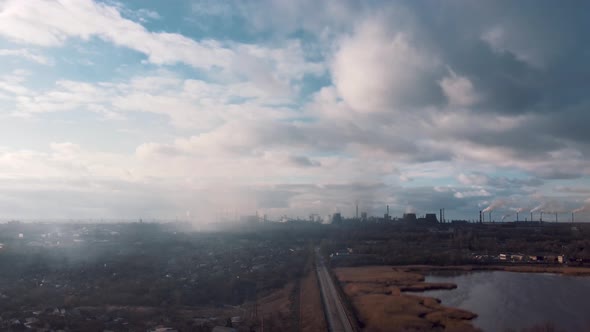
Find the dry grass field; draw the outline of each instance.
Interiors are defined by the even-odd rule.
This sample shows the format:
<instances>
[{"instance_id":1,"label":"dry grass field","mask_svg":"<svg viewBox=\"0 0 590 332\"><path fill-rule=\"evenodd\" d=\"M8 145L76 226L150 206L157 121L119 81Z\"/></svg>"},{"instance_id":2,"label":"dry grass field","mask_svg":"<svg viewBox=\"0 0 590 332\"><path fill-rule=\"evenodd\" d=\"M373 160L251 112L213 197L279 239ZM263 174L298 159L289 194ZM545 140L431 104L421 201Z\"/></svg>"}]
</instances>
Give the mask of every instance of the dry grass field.
<instances>
[{"instance_id":1,"label":"dry grass field","mask_svg":"<svg viewBox=\"0 0 590 332\"><path fill-rule=\"evenodd\" d=\"M368 267L342 268L335 269L336 275L352 303L363 326L363 330L372 332L387 331L478 331L468 322L477 315L464 310L442 306L437 299L404 293L405 289L416 291L431 289L449 289L457 286L450 284L440 284L424 283L424 275L414 272L410 272L403 268L396 268L389 266L372 266Z\"/></svg>"},{"instance_id":2,"label":"dry grass field","mask_svg":"<svg viewBox=\"0 0 590 332\"><path fill-rule=\"evenodd\" d=\"M326 331L327 327L324 315L320 294L320 290L318 284L317 276L314 270L310 270L301 282L300 295L300 301L301 305L300 310L300 327L301 331Z\"/></svg>"},{"instance_id":3,"label":"dry grass field","mask_svg":"<svg viewBox=\"0 0 590 332\"><path fill-rule=\"evenodd\" d=\"M273 292L259 300L259 311L262 316L265 330L276 331L295 331L296 327L294 324L294 314L292 305L293 303L293 294L295 287L294 283L291 282L281 289Z\"/></svg>"}]
</instances>

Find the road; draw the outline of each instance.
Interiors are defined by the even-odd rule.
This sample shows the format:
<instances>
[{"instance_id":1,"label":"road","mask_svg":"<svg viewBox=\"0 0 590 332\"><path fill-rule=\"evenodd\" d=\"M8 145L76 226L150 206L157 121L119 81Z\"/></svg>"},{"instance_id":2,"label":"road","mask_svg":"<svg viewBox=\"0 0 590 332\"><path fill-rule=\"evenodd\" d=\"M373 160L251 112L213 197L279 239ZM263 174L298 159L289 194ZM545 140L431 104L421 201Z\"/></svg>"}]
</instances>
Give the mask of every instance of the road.
<instances>
[{"instance_id":1,"label":"road","mask_svg":"<svg viewBox=\"0 0 590 332\"><path fill-rule=\"evenodd\" d=\"M349 320L333 281L329 274L323 259L319 254L318 250L316 248L316 254L317 258L316 263L316 270L320 284L321 292L324 305L324 310L327 318L330 332L355 332Z\"/></svg>"}]
</instances>

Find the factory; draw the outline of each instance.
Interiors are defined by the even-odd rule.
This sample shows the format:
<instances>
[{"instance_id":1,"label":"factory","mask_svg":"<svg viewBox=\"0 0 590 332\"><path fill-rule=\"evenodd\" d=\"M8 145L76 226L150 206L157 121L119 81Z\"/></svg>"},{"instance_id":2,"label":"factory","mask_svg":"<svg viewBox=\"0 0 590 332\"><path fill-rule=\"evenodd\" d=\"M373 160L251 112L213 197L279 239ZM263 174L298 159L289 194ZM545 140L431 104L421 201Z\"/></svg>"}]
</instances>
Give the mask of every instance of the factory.
<instances>
[{"instance_id":1,"label":"factory","mask_svg":"<svg viewBox=\"0 0 590 332\"><path fill-rule=\"evenodd\" d=\"M349 218L344 217L341 212L336 212L332 214L330 219L332 224L343 224L364 223L368 222L375 223L390 223L388 222L407 223L434 224L444 222L444 209L440 209L440 220L435 213L427 213L420 216L413 212L409 212L403 213L402 217L393 217L390 213L390 208L388 204L382 217L371 216L365 211L359 213L359 209L357 204L355 217Z\"/></svg>"}]
</instances>

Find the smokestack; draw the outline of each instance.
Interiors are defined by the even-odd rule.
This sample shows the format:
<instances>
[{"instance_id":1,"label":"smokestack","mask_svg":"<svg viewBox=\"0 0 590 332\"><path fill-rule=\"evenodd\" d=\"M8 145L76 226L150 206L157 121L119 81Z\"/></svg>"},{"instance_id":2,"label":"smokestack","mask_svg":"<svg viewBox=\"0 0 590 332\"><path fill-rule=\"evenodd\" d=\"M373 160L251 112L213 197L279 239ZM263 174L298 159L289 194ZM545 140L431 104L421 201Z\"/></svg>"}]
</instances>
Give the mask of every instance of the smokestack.
<instances>
[{"instance_id":1,"label":"smokestack","mask_svg":"<svg viewBox=\"0 0 590 332\"><path fill-rule=\"evenodd\" d=\"M533 212L531 212L530 215L531 215L530 222L534 221L533 220Z\"/></svg>"},{"instance_id":2,"label":"smokestack","mask_svg":"<svg viewBox=\"0 0 590 332\"><path fill-rule=\"evenodd\" d=\"M519 214L520 213L516 212L516 221L519 222Z\"/></svg>"},{"instance_id":3,"label":"smokestack","mask_svg":"<svg viewBox=\"0 0 590 332\"><path fill-rule=\"evenodd\" d=\"M572 218L572 223L574 223L574 212L572 212L572 217L571 220Z\"/></svg>"},{"instance_id":4,"label":"smokestack","mask_svg":"<svg viewBox=\"0 0 590 332\"><path fill-rule=\"evenodd\" d=\"M387 214L389 217L389 205L387 205Z\"/></svg>"},{"instance_id":5,"label":"smokestack","mask_svg":"<svg viewBox=\"0 0 590 332\"><path fill-rule=\"evenodd\" d=\"M356 219L360 218L359 217L358 212L358 202L356 205Z\"/></svg>"},{"instance_id":6,"label":"smokestack","mask_svg":"<svg viewBox=\"0 0 590 332\"><path fill-rule=\"evenodd\" d=\"M540 214L540 220L538 221L542 222L543 220L542 219L543 215L543 211L541 211Z\"/></svg>"},{"instance_id":7,"label":"smokestack","mask_svg":"<svg viewBox=\"0 0 590 332\"><path fill-rule=\"evenodd\" d=\"M491 210L489 213L489 222L493 221L492 220L491 215Z\"/></svg>"},{"instance_id":8,"label":"smokestack","mask_svg":"<svg viewBox=\"0 0 590 332\"><path fill-rule=\"evenodd\" d=\"M482 217L482 212L480 209L479 214L479 222L482 223L483 222Z\"/></svg>"}]
</instances>

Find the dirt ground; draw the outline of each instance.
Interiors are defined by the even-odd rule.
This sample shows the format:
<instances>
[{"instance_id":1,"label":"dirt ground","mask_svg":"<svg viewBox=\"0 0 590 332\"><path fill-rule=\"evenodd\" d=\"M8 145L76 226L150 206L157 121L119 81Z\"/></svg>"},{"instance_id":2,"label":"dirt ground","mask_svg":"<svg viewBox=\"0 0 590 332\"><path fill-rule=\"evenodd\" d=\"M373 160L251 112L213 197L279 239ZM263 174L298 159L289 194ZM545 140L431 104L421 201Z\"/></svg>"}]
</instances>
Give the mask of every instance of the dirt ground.
<instances>
[{"instance_id":1,"label":"dirt ground","mask_svg":"<svg viewBox=\"0 0 590 332\"><path fill-rule=\"evenodd\" d=\"M327 331L327 327L324 315L320 294L317 277L315 270L310 270L301 283L300 296L300 301L301 305L300 310L300 327L301 331Z\"/></svg>"},{"instance_id":2,"label":"dirt ground","mask_svg":"<svg viewBox=\"0 0 590 332\"><path fill-rule=\"evenodd\" d=\"M345 292L353 304L364 331L376 332L385 331L479 331L469 321L477 316L473 313L459 309L442 306L437 299L404 293L404 290L451 289L457 286L452 284L441 284L425 283L422 274L388 266L372 266L368 267L342 268L335 269L335 273L342 285Z\"/></svg>"}]
</instances>

